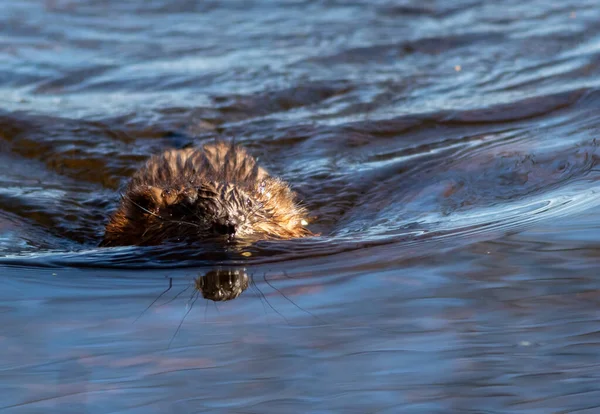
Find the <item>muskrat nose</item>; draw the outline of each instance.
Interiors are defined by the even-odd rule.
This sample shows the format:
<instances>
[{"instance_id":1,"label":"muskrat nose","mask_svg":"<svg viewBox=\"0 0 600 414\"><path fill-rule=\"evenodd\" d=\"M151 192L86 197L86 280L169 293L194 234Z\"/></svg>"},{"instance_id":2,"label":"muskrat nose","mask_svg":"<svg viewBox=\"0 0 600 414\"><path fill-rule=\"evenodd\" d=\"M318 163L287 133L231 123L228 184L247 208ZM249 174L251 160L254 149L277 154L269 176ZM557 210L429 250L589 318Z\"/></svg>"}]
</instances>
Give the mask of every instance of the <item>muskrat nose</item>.
<instances>
[{"instance_id":1,"label":"muskrat nose","mask_svg":"<svg viewBox=\"0 0 600 414\"><path fill-rule=\"evenodd\" d=\"M220 219L215 223L213 227L215 231L219 234L231 236L235 235L235 234L237 230L237 224L233 221L229 219Z\"/></svg>"}]
</instances>

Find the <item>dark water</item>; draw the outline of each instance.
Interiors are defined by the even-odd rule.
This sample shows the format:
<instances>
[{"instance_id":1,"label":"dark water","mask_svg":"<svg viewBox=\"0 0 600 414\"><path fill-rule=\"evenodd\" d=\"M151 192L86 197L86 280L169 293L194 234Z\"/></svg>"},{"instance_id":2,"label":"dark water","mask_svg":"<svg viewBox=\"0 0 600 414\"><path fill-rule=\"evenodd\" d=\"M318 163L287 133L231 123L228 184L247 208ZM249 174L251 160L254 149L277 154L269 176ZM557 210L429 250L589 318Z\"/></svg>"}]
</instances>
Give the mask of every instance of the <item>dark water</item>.
<instances>
[{"instance_id":1,"label":"dark water","mask_svg":"<svg viewBox=\"0 0 600 414\"><path fill-rule=\"evenodd\" d=\"M432 1L204 1L0 0L0 264L4 278L0 296L0 410L13 413L201 413L365 412L378 413L600 413L600 26L598 1ZM299 241L258 243L241 253L205 246L98 249L104 225L128 176L150 155L169 147L197 145L215 138L234 138L249 149L267 169L291 182L314 217L312 229L321 236Z\"/></svg>"}]
</instances>

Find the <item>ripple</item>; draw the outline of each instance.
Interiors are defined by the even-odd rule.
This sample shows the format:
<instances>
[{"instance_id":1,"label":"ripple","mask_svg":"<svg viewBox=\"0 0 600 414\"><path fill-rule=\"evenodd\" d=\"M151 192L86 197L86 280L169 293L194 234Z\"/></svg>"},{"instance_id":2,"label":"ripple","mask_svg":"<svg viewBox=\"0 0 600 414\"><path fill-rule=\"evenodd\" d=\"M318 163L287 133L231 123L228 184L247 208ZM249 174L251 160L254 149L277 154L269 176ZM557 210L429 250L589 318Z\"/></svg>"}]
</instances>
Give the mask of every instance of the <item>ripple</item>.
<instances>
[{"instance_id":1,"label":"ripple","mask_svg":"<svg viewBox=\"0 0 600 414\"><path fill-rule=\"evenodd\" d=\"M599 55L600 15L597 0L535 1L302 0L194 1L47 0L3 2L0 23L0 261L4 278L0 296L3 390L2 407L31 411L86 412L100 406L116 413L143 406L144 412L197 411L199 406L215 411L444 413L451 412L594 412L598 404L597 354L600 181L598 138L600 131ZM209 244L98 248L104 225L129 177L150 156L167 148L197 145L216 138L232 138L247 147L269 171L290 182L312 214L311 227L319 237L235 247Z\"/></svg>"},{"instance_id":2,"label":"ripple","mask_svg":"<svg viewBox=\"0 0 600 414\"><path fill-rule=\"evenodd\" d=\"M185 146L196 142L180 126L204 113L179 107L161 111L162 127L155 130L124 118L90 122L13 113L2 115L3 139L9 146L8 161L19 174L15 182L32 182L26 188L7 184L0 200L0 207L32 224L31 235L45 228L49 239L71 240L71 252L61 251L66 242L43 248L52 252L31 255L30 237L22 254L6 251L2 263L15 264L28 262L43 265L118 267L202 266L215 260L230 264L298 260L314 256L333 255L370 245L395 244L402 250L419 243L473 241L525 228L536 222L578 213L597 205L597 183L598 145L588 132L595 119L585 115L596 105L598 93L594 90L580 90L538 97L482 109L403 117L379 121L370 121L296 129L288 126L280 127L271 120L230 123L241 119L293 108L286 102L292 98L300 106L311 105L349 91L343 82L337 86L313 84L299 90L284 90L271 94L215 98L216 110L223 118L220 128L246 130L251 136L240 140L276 174L280 174L297 188L315 218L315 230L323 234L320 238L284 243L261 243L252 249L252 258L235 257L237 253L217 248L217 254L206 248L185 249L185 255L164 249L89 250L98 242L102 227L118 196L117 190L146 156L170 145ZM10 159L10 153L41 162L40 166L48 171L43 179L37 170L28 170L18 158ZM574 134L568 140L552 141L543 136L563 134L565 130ZM213 139L216 130L207 128L204 139ZM276 140L270 138L267 128L274 127ZM103 138L97 141L85 139L89 135Z\"/></svg>"}]
</instances>

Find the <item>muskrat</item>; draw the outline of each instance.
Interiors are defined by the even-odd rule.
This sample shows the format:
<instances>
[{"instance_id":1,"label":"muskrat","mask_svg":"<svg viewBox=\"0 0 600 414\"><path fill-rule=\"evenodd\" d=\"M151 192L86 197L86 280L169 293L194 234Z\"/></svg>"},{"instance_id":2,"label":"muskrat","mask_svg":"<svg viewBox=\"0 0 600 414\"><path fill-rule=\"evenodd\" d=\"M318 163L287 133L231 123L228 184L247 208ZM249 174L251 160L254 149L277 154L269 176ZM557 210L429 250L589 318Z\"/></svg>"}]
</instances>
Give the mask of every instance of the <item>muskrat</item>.
<instances>
[{"instance_id":1,"label":"muskrat","mask_svg":"<svg viewBox=\"0 0 600 414\"><path fill-rule=\"evenodd\" d=\"M135 173L122 195L121 203L107 225L101 246L140 245L156 245L168 241L191 241L222 240L226 242L253 241L264 239L289 239L313 235L307 228L307 211L296 202L296 195L283 180L270 176L242 146L220 141L204 145L202 148L172 149L153 157L139 170Z\"/></svg>"}]
</instances>

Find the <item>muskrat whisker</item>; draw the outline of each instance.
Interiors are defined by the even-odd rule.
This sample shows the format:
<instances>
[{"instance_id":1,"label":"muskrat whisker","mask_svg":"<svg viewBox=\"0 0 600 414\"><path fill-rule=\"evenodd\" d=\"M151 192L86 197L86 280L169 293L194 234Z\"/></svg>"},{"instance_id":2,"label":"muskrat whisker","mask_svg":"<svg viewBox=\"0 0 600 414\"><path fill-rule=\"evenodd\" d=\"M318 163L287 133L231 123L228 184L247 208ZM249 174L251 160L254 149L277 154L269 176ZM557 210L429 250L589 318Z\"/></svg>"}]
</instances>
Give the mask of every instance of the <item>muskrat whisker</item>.
<instances>
[{"instance_id":1,"label":"muskrat whisker","mask_svg":"<svg viewBox=\"0 0 600 414\"><path fill-rule=\"evenodd\" d=\"M190 296L186 305L187 306L185 307L190 306L190 302L194 297L197 292L200 292L195 290L194 290Z\"/></svg>"},{"instance_id":2,"label":"muskrat whisker","mask_svg":"<svg viewBox=\"0 0 600 414\"><path fill-rule=\"evenodd\" d=\"M157 306L158 307L166 306L167 305L177 299L177 298L191 287L191 285L189 285L172 298L166 302Z\"/></svg>"},{"instance_id":3,"label":"muskrat whisker","mask_svg":"<svg viewBox=\"0 0 600 414\"><path fill-rule=\"evenodd\" d=\"M183 224L199 228L201 228L203 227L195 223L181 220L167 220L167 222L172 223L179 224L179 225Z\"/></svg>"},{"instance_id":4,"label":"muskrat whisker","mask_svg":"<svg viewBox=\"0 0 600 414\"><path fill-rule=\"evenodd\" d=\"M327 322L311 312L301 307L292 300L280 290L270 283L267 279L267 275L266 271L263 277L263 278L265 282L266 283L273 289L280 293L283 297L300 310L320 321L325 324L327 324ZM283 272L285 276L289 278L289 276L287 276L286 272Z\"/></svg>"},{"instance_id":5,"label":"muskrat whisker","mask_svg":"<svg viewBox=\"0 0 600 414\"><path fill-rule=\"evenodd\" d=\"M210 301L206 300L205 303L204 321L206 324L207 320L207 316L208 302Z\"/></svg>"},{"instance_id":6,"label":"muskrat whisker","mask_svg":"<svg viewBox=\"0 0 600 414\"><path fill-rule=\"evenodd\" d=\"M173 341L180 330L184 321L187 316L191 311L194 305L200 294L199 292L195 292L193 293L197 293L196 296L187 310L179 324L175 332L168 345L167 349L169 349Z\"/></svg>"},{"instance_id":7,"label":"muskrat whisker","mask_svg":"<svg viewBox=\"0 0 600 414\"><path fill-rule=\"evenodd\" d=\"M273 307L266 297L263 292L258 289L259 294L265 301L269 307L283 319L289 324L290 324L288 320L278 311Z\"/></svg>"},{"instance_id":8,"label":"muskrat whisker","mask_svg":"<svg viewBox=\"0 0 600 414\"><path fill-rule=\"evenodd\" d=\"M145 208L131 199L132 198L122 193L120 193L121 197L127 200L137 207L141 209L143 211L160 219L160 220L167 221L163 217Z\"/></svg>"},{"instance_id":9,"label":"muskrat whisker","mask_svg":"<svg viewBox=\"0 0 600 414\"><path fill-rule=\"evenodd\" d=\"M263 207L263 205L259 203L260 204L257 204L255 208L252 210L251 211L249 215L251 216L255 214L257 211Z\"/></svg>"},{"instance_id":10,"label":"muskrat whisker","mask_svg":"<svg viewBox=\"0 0 600 414\"><path fill-rule=\"evenodd\" d=\"M150 309L154 303L155 303L166 293L172 288L172 277L169 277L169 287L165 290L157 297L152 302L146 309L144 309L132 323L134 323Z\"/></svg>"},{"instance_id":11,"label":"muskrat whisker","mask_svg":"<svg viewBox=\"0 0 600 414\"><path fill-rule=\"evenodd\" d=\"M134 201L129 197L123 194L121 194L121 196L129 201L134 205L139 208L143 211L167 223L183 224L190 225L196 227L202 227L198 225L198 224L181 220L169 220L145 208Z\"/></svg>"},{"instance_id":12,"label":"muskrat whisker","mask_svg":"<svg viewBox=\"0 0 600 414\"><path fill-rule=\"evenodd\" d=\"M249 283L250 288L254 290L257 294L258 293L259 300L263 308L266 317L267 316L268 316L265 304L264 303L261 296L260 291L256 285L252 277L250 277L250 285Z\"/></svg>"}]
</instances>

